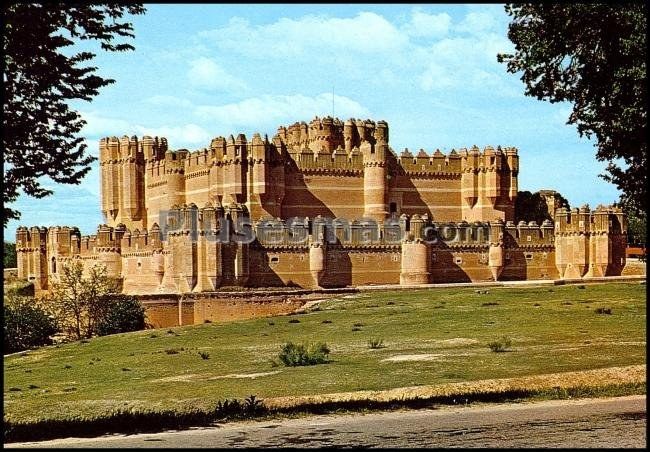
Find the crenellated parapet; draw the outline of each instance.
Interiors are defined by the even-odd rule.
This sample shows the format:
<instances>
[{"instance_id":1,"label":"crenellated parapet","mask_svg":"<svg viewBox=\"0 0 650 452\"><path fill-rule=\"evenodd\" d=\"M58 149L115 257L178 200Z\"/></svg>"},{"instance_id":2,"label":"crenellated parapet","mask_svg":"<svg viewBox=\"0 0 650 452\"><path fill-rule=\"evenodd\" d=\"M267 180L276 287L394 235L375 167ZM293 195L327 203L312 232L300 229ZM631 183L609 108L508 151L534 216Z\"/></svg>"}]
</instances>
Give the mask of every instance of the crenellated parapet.
<instances>
[{"instance_id":1,"label":"crenellated parapet","mask_svg":"<svg viewBox=\"0 0 650 452\"><path fill-rule=\"evenodd\" d=\"M561 278L575 278L620 275L625 265L626 260L625 249L627 245L627 223L625 215L619 207L599 206L593 212L587 205L569 210L565 208L557 209L555 215L556 257L556 264Z\"/></svg>"}]
</instances>

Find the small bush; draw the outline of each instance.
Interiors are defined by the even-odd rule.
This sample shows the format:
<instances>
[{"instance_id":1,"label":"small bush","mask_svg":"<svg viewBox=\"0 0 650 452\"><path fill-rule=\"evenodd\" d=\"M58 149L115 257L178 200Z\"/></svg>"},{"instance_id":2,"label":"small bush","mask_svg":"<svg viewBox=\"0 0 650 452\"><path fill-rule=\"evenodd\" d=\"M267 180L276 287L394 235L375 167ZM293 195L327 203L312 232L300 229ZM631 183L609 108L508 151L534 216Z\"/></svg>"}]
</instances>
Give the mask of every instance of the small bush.
<instances>
[{"instance_id":1,"label":"small bush","mask_svg":"<svg viewBox=\"0 0 650 452\"><path fill-rule=\"evenodd\" d=\"M269 326L273 326L276 324L272 321L269 321L268 324Z\"/></svg>"},{"instance_id":2,"label":"small bush","mask_svg":"<svg viewBox=\"0 0 650 452\"><path fill-rule=\"evenodd\" d=\"M586 286L584 285L579 285L578 284L577 289L586 289Z\"/></svg>"},{"instance_id":3,"label":"small bush","mask_svg":"<svg viewBox=\"0 0 650 452\"><path fill-rule=\"evenodd\" d=\"M204 322L205 324L209 324L213 322L212 321L208 319L205 319Z\"/></svg>"},{"instance_id":4,"label":"small bush","mask_svg":"<svg viewBox=\"0 0 650 452\"><path fill-rule=\"evenodd\" d=\"M180 352L176 349L165 349L165 353L169 355L177 354Z\"/></svg>"},{"instance_id":5,"label":"small bush","mask_svg":"<svg viewBox=\"0 0 650 452\"><path fill-rule=\"evenodd\" d=\"M488 343L488 346L492 352L504 352L511 347L512 343L511 339L507 336L503 336L503 337L496 341L495 341Z\"/></svg>"},{"instance_id":6,"label":"small bush","mask_svg":"<svg viewBox=\"0 0 650 452\"><path fill-rule=\"evenodd\" d=\"M210 358L210 354L207 352L200 351L199 353L198 351L199 356L204 360L206 360Z\"/></svg>"},{"instance_id":7,"label":"small bush","mask_svg":"<svg viewBox=\"0 0 650 452\"><path fill-rule=\"evenodd\" d=\"M326 324L330 324L333 322L330 320L326 320L328 319L324 320L320 323Z\"/></svg>"},{"instance_id":8,"label":"small bush","mask_svg":"<svg viewBox=\"0 0 650 452\"><path fill-rule=\"evenodd\" d=\"M496 302L486 302L481 304L483 305L481 306L497 306L500 304Z\"/></svg>"},{"instance_id":9,"label":"small bush","mask_svg":"<svg viewBox=\"0 0 650 452\"><path fill-rule=\"evenodd\" d=\"M291 324L300 323L300 320L296 319L292 319L287 323L293 323Z\"/></svg>"},{"instance_id":10,"label":"small bush","mask_svg":"<svg viewBox=\"0 0 650 452\"><path fill-rule=\"evenodd\" d=\"M383 340L384 339L371 338L368 342L368 347L371 349L379 349L384 347Z\"/></svg>"},{"instance_id":11,"label":"small bush","mask_svg":"<svg viewBox=\"0 0 650 452\"><path fill-rule=\"evenodd\" d=\"M395 305L395 302L393 301L389 301L388 300L387 305Z\"/></svg>"},{"instance_id":12,"label":"small bush","mask_svg":"<svg viewBox=\"0 0 650 452\"><path fill-rule=\"evenodd\" d=\"M145 310L140 301L132 296L117 294L110 294L105 296L109 298L107 313L99 320L97 327L97 334L100 336L141 330L145 328Z\"/></svg>"},{"instance_id":13,"label":"small bush","mask_svg":"<svg viewBox=\"0 0 650 452\"><path fill-rule=\"evenodd\" d=\"M245 414L250 415L255 415L262 412L264 410L264 406L261 400L257 399L255 395L251 395L244 400L243 409Z\"/></svg>"},{"instance_id":14,"label":"small bush","mask_svg":"<svg viewBox=\"0 0 650 452\"><path fill-rule=\"evenodd\" d=\"M596 308L595 311L598 314L612 315L612 311L611 308L607 307L608 308L598 307L600 308Z\"/></svg>"},{"instance_id":15,"label":"small bush","mask_svg":"<svg viewBox=\"0 0 650 452\"><path fill-rule=\"evenodd\" d=\"M355 331L362 331L362 328L358 327L354 327L350 330L354 332Z\"/></svg>"},{"instance_id":16,"label":"small bush","mask_svg":"<svg viewBox=\"0 0 650 452\"><path fill-rule=\"evenodd\" d=\"M362 327L364 326L363 323L357 322L352 325L355 327Z\"/></svg>"},{"instance_id":17,"label":"small bush","mask_svg":"<svg viewBox=\"0 0 650 452\"><path fill-rule=\"evenodd\" d=\"M313 345L296 344L289 342L283 345L279 354L278 357L283 364L290 367L313 365L327 363L330 350L325 343L317 343Z\"/></svg>"}]
</instances>

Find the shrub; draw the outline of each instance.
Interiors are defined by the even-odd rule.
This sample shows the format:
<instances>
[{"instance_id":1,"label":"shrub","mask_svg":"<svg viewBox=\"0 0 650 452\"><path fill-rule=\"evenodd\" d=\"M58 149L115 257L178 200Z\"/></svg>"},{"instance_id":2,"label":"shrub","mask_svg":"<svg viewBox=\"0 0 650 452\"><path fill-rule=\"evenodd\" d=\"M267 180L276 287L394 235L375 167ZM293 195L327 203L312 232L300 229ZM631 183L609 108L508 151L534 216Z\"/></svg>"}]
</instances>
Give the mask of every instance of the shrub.
<instances>
[{"instance_id":1,"label":"shrub","mask_svg":"<svg viewBox=\"0 0 650 452\"><path fill-rule=\"evenodd\" d=\"M283 345L279 354L278 357L283 364L290 367L313 365L320 364L328 362L328 355L330 351L326 343L317 343L312 345L296 344L289 342Z\"/></svg>"},{"instance_id":2,"label":"shrub","mask_svg":"<svg viewBox=\"0 0 650 452\"><path fill-rule=\"evenodd\" d=\"M300 320L296 319L292 319L287 323L300 323Z\"/></svg>"},{"instance_id":3,"label":"shrub","mask_svg":"<svg viewBox=\"0 0 650 452\"><path fill-rule=\"evenodd\" d=\"M57 328L56 321L51 317L40 307L33 305L33 299L24 297L8 297L4 305L4 343L5 353L12 353L36 347L52 344L51 336L57 332Z\"/></svg>"},{"instance_id":4,"label":"shrub","mask_svg":"<svg viewBox=\"0 0 650 452\"><path fill-rule=\"evenodd\" d=\"M371 349L379 349L384 347L383 343L383 339L381 339L371 338L368 342L368 347Z\"/></svg>"},{"instance_id":5,"label":"shrub","mask_svg":"<svg viewBox=\"0 0 650 452\"><path fill-rule=\"evenodd\" d=\"M260 399L257 399L255 395L251 395L244 400L243 410L246 415L255 415L261 413L265 409L264 405Z\"/></svg>"},{"instance_id":6,"label":"shrub","mask_svg":"<svg viewBox=\"0 0 650 452\"><path fill-rule=\"evenodd\" d=\"M139 300L132 296L117 294L106 295L109 299L107 311L97 324L97 334L101 336L112 334L128 332L141 330L145 328L145 312L144 308Z\"/></svg>"},{"instance_id":7,"label":"shrub","mask_svg":"<svg viewBox=\"0 0 650 452\"><path fill-rule=\"evenodd\" d=\"M598 314L612 315L612 311L611 308L607 307L608 308L598 307L600 308L596 308L595 311Z\"/></svg>"},{"instance_id":8,"label":"shrub","mask_svg":"<svg viewBox=\"0 0 650 452\"><path fill-rule=\"evenodd\" d=\"M199 354L199 356L204 360L205 360L209 359L210 355L208 352L205 352L201 351L197 353Z\"/></svg>"},{"instance_id":9,"label":"shrub","mask_svg":"<svg viewBox=\"0 0 650 452\"><path fill-rule=\"evenodd\" d=\"M504 352L511 347L512 343L510 338L507 336L503 336L503 337L496 341L495 341L488 343L488 346L492 352Z\"/></svg>"},{"instance_id":10,"label":"shrub","mask_svg":"<svg viewBox=\"0 0 650 452\"><path fill-rule=\"evenodd\" d=\"M165 349L165 353L169 355L176 354L180 353L179 352L178 350L174 349Z\"/></svg>"},{"instance_id":11,"label":"shrub","mask_svg":"<svg viewBox=\"0 0 650 452\"><path fill-rule=\"evenodd\" d=\"M326 319L321 322L321 323L326 324L330 324L333 322L330 320Z\"/></svg>"},{"instance_id":12,"label":"shrub","mask_svg":"<svg viewBox=\"0 0 650 452\"><path fill-rule=\"evenodd\" d=\"M358 327L354 327L350 330L354 332L355 331L362 331L362 328Z\"/></svg>"}]
</instances>

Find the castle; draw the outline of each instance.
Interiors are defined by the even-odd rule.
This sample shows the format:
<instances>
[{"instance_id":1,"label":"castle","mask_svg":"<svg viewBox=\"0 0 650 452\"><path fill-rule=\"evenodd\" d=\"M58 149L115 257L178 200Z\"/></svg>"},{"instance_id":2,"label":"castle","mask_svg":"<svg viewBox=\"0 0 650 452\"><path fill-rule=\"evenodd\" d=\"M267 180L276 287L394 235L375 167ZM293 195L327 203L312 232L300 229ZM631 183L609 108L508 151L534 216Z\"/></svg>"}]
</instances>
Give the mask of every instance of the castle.
<instances>
[{"instance_id":1,"label":"castle","mask_svg":"<svg viewBox=\"0 0 650 452\"><path fill-rule=\"evenodd\" d=\"M207 149L170 151L166 138L105 138L100 141L101 206L105 221L92 236L82 236L76 227L18 227L16 238L19 276L33 281L37 290L45 290L64 264L77 259L87 267L96 263L105 265L110 275L120 279L125 294L174 294L209 292L233 286L257 287L294 286L309 288L375 284L398 284L407 285L448 282L574 278L619 275L625 265L626 219L619 208L605 207L555 210L552 200L548 203L555 221L514 223L519 166L517 149L510 147L460 149L447 154L403 151L398 156L389 146L389 125L383 121L340 120L328 117L279 128L272 140L255 133L250 140L243 135L214 138Z\"/></svg>"}]
</instances>

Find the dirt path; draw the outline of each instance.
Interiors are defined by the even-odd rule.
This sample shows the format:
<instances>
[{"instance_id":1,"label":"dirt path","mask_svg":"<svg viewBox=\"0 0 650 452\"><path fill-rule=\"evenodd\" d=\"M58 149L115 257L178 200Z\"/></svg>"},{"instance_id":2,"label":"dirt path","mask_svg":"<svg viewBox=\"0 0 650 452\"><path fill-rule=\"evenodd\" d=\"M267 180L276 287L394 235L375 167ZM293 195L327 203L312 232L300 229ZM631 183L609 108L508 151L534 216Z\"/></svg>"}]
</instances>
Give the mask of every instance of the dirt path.
<instances>
[{"instance_id":1,"label":"dirt path","mask_svg":"<svg viewBox=\"0 0 650 452\"><path fill-rule=\"evenodd\" d=\"M70 438L36 443L6 443L5 447L161 447L321 447L325 446L358 447L644 447L646 442L646 395L603 399L559 400L513 404L490 404L465 407L443 407L439 409L407 410L366 414L327 415L265 421L252 421L232 423L211 427L155 434L115 435L89 439Z\"/></svg>"}]
</instances>

